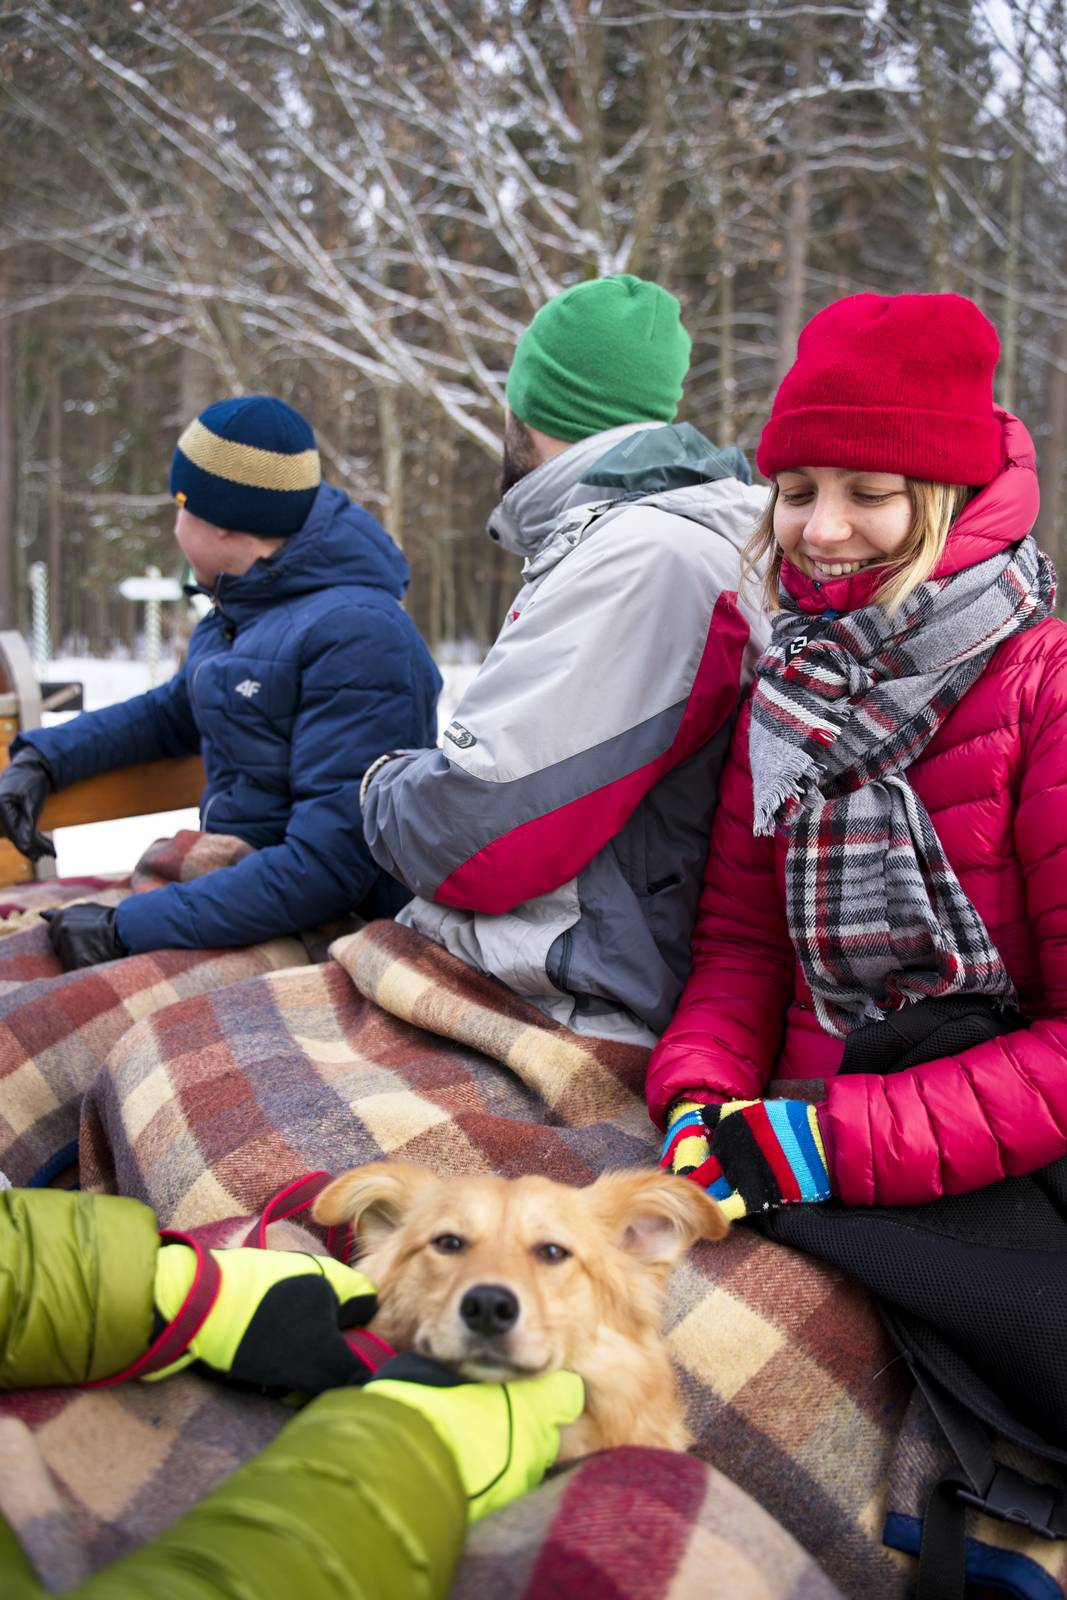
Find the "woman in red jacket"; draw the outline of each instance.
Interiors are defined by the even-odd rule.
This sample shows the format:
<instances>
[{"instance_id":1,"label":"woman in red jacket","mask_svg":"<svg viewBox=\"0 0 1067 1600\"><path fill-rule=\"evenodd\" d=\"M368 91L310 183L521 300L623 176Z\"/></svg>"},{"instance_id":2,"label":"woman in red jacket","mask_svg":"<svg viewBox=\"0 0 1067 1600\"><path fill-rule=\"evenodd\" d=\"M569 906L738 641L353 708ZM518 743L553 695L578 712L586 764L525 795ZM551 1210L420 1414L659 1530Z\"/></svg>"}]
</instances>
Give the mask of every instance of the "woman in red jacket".
<instances>
[{"instance_id":1,"label":"woman in red jacket","mask_svg":"<svg viewBox=\"0 0 1067 1600\"><path fill-rule=\"evenodd\" d=\"M774 630L737 729L720 796L693 947L693 974L647 1072L650 1114L667 1132L664 1161L706 1185L733 1217L836 1195L847 1205L917 1204L1033 1171L1067 1152L1067 627L1052 617L1054 573L1030 535L1039 505L1033 446L1024 426L992 403L997 333L974 304L955 295L856 296L835 303L808 323L762 436L756 460L774 487L750 554L766 557ZM1015 1030L891 1076L862 1072L837 1076L848 1034L904 1005L951 995L984 995L1003 1017L1022 1011ZM770 1079L828 1079L820 1103L761 1098Z\"/></svg>"}]
</instances>

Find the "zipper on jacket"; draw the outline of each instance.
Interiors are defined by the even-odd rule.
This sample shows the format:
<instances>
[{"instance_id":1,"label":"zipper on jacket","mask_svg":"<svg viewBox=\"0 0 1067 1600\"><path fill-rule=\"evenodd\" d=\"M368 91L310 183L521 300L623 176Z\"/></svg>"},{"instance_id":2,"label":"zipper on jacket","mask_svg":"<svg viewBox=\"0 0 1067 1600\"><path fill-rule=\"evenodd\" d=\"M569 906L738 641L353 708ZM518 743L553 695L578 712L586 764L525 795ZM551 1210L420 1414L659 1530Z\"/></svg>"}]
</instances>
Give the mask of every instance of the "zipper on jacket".
<instances>
[{"instance_id":1,"label":"zipper on jacket","mask_svg":"<svg viewBox=\"0 0 1067 1600\"><path fill-rule=\"evenodd\" d=\"M232 645L236 635L236 627L222 607L217 598L213 597L212 604L213 608L212 615L221 618L224 623L221 630L225 644ZM189 685L190 700L194 699L196 686L200 672L211 656L204 656L195 666Z\"/></svg>"},{"instance_id":2,"label":"zipper on jacket","mask_svg":"<svg viewBox=\"0 0 1067 1600\"><path fill-rule=\"evenodd\" d=\"M237 630L236 625L225 610L216 590L212 597L213 610L215 614L222 622L222 633L224 640L228 643L233 643Z\"/></svg>"},{"instance_id":3,"label":"zipper on jacket","mask_svg":"<svg viewBox=\"0 0 1067 1600\"><path fill-rule=\"evenodd\" d=\"M558 976L554 981L557 987L564 993L568 993L569 972L572 950L572 930L568 927L560 937L560 955L558 967Z\"/></svg>"},{"instance_id":4,"label":"zipper on jacket","mask_svg":"<svg viewBox=\"0 0 1067 1600\"><path fill-rule=\"evenodd\" d=\"M190 699L192 700L195 695L195 690L199 674L206 662L206 657L197 663L193 673L190 685Z\"/></svg>"},{"instance_id":5,"label":"zipper on jacket","mask_svg":"<svg viewBox=\"0 0 1067 1600\"><path fill-rule=\"evenodd\" d=\"M201 831L206 831L206 824L212 807L224 791L217 790L209 799L201 814L200 820L201 826Z\"/></svg>"}]
</instances>

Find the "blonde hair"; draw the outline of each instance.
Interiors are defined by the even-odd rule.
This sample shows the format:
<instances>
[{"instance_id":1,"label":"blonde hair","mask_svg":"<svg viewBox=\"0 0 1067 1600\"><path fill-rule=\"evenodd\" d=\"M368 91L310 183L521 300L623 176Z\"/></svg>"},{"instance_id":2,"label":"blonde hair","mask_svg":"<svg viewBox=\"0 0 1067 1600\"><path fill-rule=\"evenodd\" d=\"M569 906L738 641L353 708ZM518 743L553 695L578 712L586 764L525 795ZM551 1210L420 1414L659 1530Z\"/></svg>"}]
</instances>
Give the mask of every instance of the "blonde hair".
<instances>
[{"instance_id":1,"label":"blonde hair","mask_svg":"<svg viewBox=\"0 0 1067 1600\"><path fill-rule=\"evenodd\" d=\"M912 505L913 519L909 535L901 552L885 565L885 578L873 598L892 614L917 587L930 577L942 553L952 525L977 490L969 487L905 478ZM775 538L773 522L779 487L774 483L765 510L743 549L741 559L741 583L746 586L766 558L761 597L765 609L772 612L780 609L779 586L783 553Z\"/></svg>"}]
</instances>

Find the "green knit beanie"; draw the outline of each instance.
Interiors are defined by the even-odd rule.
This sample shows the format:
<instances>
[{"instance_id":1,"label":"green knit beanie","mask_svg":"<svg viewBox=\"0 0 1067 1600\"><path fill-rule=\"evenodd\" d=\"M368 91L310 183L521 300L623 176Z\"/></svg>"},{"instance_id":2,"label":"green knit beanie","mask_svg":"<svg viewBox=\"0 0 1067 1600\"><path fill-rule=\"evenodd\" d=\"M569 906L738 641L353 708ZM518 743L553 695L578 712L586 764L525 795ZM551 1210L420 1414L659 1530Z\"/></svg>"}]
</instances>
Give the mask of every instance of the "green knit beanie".
<instances>
[{"instance_id":1,"label":"green knit beanie","mask_svg":"<svg viewBox=\"0 0 1067 1600\"><path fill-rule=\"evenodd\" d=\"M679 301L663 287L630 275L618 275L581 283L558 294L539 310L519 340L507 382L506 394L509 409L519 420L551 437L572 442L622 424L649 420L672 421L676 414L690 358L691 342L681 323Z\"/></svg>"}]
</instances>

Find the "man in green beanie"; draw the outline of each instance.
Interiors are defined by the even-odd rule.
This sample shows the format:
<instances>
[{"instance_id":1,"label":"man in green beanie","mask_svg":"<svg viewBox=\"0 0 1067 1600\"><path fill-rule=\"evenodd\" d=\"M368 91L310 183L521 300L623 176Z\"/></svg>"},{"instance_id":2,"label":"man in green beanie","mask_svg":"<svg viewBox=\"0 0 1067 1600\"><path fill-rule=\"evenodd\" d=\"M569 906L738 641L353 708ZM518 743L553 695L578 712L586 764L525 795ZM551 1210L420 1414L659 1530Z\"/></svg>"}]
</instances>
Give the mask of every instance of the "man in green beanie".
<instances>
[{"instance_id":1,"label":"man in green beanie","mask_svg":"<svg viewBox=\"0 0 1067 1600\"><path fill-rule=\"evenodd\" d=\"M503 489L505 494L527 473L574 442L638 420L673 421L681 401L683 383L690 363L691 341L682 324L678 300L658 285L627 275L583 283L555 297L539 311L519 341L508 376Z\"/></svg>"},{"instance_id":2,"label":"man in green beanie","mask_svg":"<svg viewBox=\"0 0 1067 1600\"><path fill-rule=\"evenodd\" d=\"M401 919L578 1032L650 1045L667 1024L689 969L689 945L719 777L736 709L765 635L758 617L737 598L739 551L764 506L765 491L751 488L747 462L737 448L718 449L687 424L674 424L691 349L676 297L657 284L622 274L575 285L544 305L520 338L507 380L502 497L487 526L491 537L524 560L522 587L488 656L445 732L443 749L386 754L368 770L361 791L365 836L374 858L415 892Z\"/></svg>"}]
</instances>

